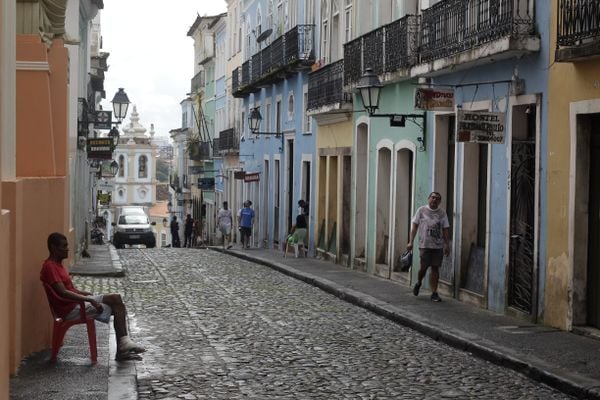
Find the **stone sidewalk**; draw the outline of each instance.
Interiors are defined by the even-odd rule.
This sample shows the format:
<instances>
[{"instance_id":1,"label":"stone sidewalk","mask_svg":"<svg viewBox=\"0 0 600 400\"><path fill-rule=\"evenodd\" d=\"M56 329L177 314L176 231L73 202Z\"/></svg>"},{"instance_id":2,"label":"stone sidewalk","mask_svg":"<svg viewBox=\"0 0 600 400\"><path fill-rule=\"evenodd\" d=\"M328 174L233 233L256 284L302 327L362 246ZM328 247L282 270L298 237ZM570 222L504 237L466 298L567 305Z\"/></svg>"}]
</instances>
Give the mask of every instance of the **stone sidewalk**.
<instances>
[{"instance_id":1,"label":"stone sidewalk","mask_svg":"<svg viewBox=\"0 0 600 400\"><path fill-rule=\"evenodd\" d=\"M419 297L415 297L410 287L313 258L283 258L283 253L275 250L257 249L242 250L238 247L226 252L238 257L265 265L315 286L336 296L406 326L410 327L431 337L490 361L515 370L564 392L582 398L600 398L600 339L575 334L501 315L445 297L441 303L431 303L428 290L422 289Z\"/></svg>"}]
</instances>

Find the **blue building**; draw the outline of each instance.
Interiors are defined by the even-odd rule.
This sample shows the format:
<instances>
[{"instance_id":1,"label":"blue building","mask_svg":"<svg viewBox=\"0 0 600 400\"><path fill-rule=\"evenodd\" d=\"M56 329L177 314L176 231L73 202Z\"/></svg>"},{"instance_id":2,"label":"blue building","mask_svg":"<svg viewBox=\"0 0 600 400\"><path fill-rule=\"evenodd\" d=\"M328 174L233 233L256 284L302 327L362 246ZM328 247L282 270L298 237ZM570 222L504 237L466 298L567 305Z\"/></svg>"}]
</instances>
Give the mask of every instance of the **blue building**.
<instances>
[{"instance_id":1,"label":"blue building","mask_svg":"<svg viewBox=\"0 0 600 400\"><path fill-rule=\"evenodd\" d=\"M245 28L243 65L233 71L232 82L233 96L243 99L242 124L243 128L240 150L244 173L243 199L252 200L256 215L252 241L253 246L268 247L277 246L284 240L295 221L298 211L297 203L300 199L307 200L312 205L314 198L311 188L314 178L314 158L315 138L307 128L305 113L308 87L307 74L315 61L314 40L314 26L311 20L306 18L304 2L288 1L285 5L265 0L256 0L247 3L244 13ZM309 219L310 232L314 231L314 222Z\"/></svg>"}]
</instances>

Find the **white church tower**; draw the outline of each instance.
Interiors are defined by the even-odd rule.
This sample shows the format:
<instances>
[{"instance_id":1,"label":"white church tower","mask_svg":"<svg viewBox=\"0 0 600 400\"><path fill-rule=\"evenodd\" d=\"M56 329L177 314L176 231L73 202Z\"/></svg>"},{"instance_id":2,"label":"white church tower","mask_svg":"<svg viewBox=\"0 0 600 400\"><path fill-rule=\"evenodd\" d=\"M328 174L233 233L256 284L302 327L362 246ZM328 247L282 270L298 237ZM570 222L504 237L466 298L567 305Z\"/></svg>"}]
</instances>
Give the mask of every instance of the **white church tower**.
<instances>
[{"instance_id":1,"label":"white church tower","mask_svg":"<svg viewBox=\"0 0 600 400\"><path fill-rule=\"evenodd\" d=\"M130 124L124 128L115 151L115 158L119 166L118 172L115 178L115 188L112 201L113 206L136 205L150 207L154 205L156 201L156 167L157 147L152 140L154 135L153 124L149 137L146 133L146 128L139 123L139 115L134 104L130 120Z\"/></svg>"}]
</instances>

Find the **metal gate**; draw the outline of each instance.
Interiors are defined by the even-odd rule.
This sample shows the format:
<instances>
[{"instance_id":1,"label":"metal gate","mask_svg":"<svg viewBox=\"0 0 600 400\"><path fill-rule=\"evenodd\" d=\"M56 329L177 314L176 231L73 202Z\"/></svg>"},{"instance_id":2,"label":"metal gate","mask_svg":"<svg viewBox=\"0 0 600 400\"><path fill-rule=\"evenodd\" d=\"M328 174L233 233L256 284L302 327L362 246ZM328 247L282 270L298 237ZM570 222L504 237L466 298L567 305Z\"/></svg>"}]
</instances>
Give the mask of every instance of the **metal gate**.
<instances>
[{"instance_id":1,"label":"metal gate","mask_svg":"<svg viewBox=\"0 0 600 400\"><path fill-rule=\"evenodd\" d=\"M533 313L534 251L535 197L535 154L536 148L534 140L515 140L512 145L511 192L510 239L510 251L508 294L508 305L529 314Z\"/></svg>"}]
</instances>

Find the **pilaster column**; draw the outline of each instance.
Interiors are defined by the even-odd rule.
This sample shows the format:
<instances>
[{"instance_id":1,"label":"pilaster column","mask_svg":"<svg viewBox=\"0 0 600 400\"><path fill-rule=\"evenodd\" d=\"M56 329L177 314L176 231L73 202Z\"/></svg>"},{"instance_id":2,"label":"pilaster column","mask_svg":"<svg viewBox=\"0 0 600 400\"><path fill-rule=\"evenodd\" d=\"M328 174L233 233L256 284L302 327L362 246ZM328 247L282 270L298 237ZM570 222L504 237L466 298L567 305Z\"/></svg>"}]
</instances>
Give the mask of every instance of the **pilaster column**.
<instances>
[{"instance_id":1,"label":"pilaster column","mask_svg":"<svg viewBox=\"0 0 600 400\"><path fill-rule=\"evenodd\" d=\"M16 171L16 5L14 1L6 0L0 0L0 181L15 179Z\"/></svg>"}]
</instances>

